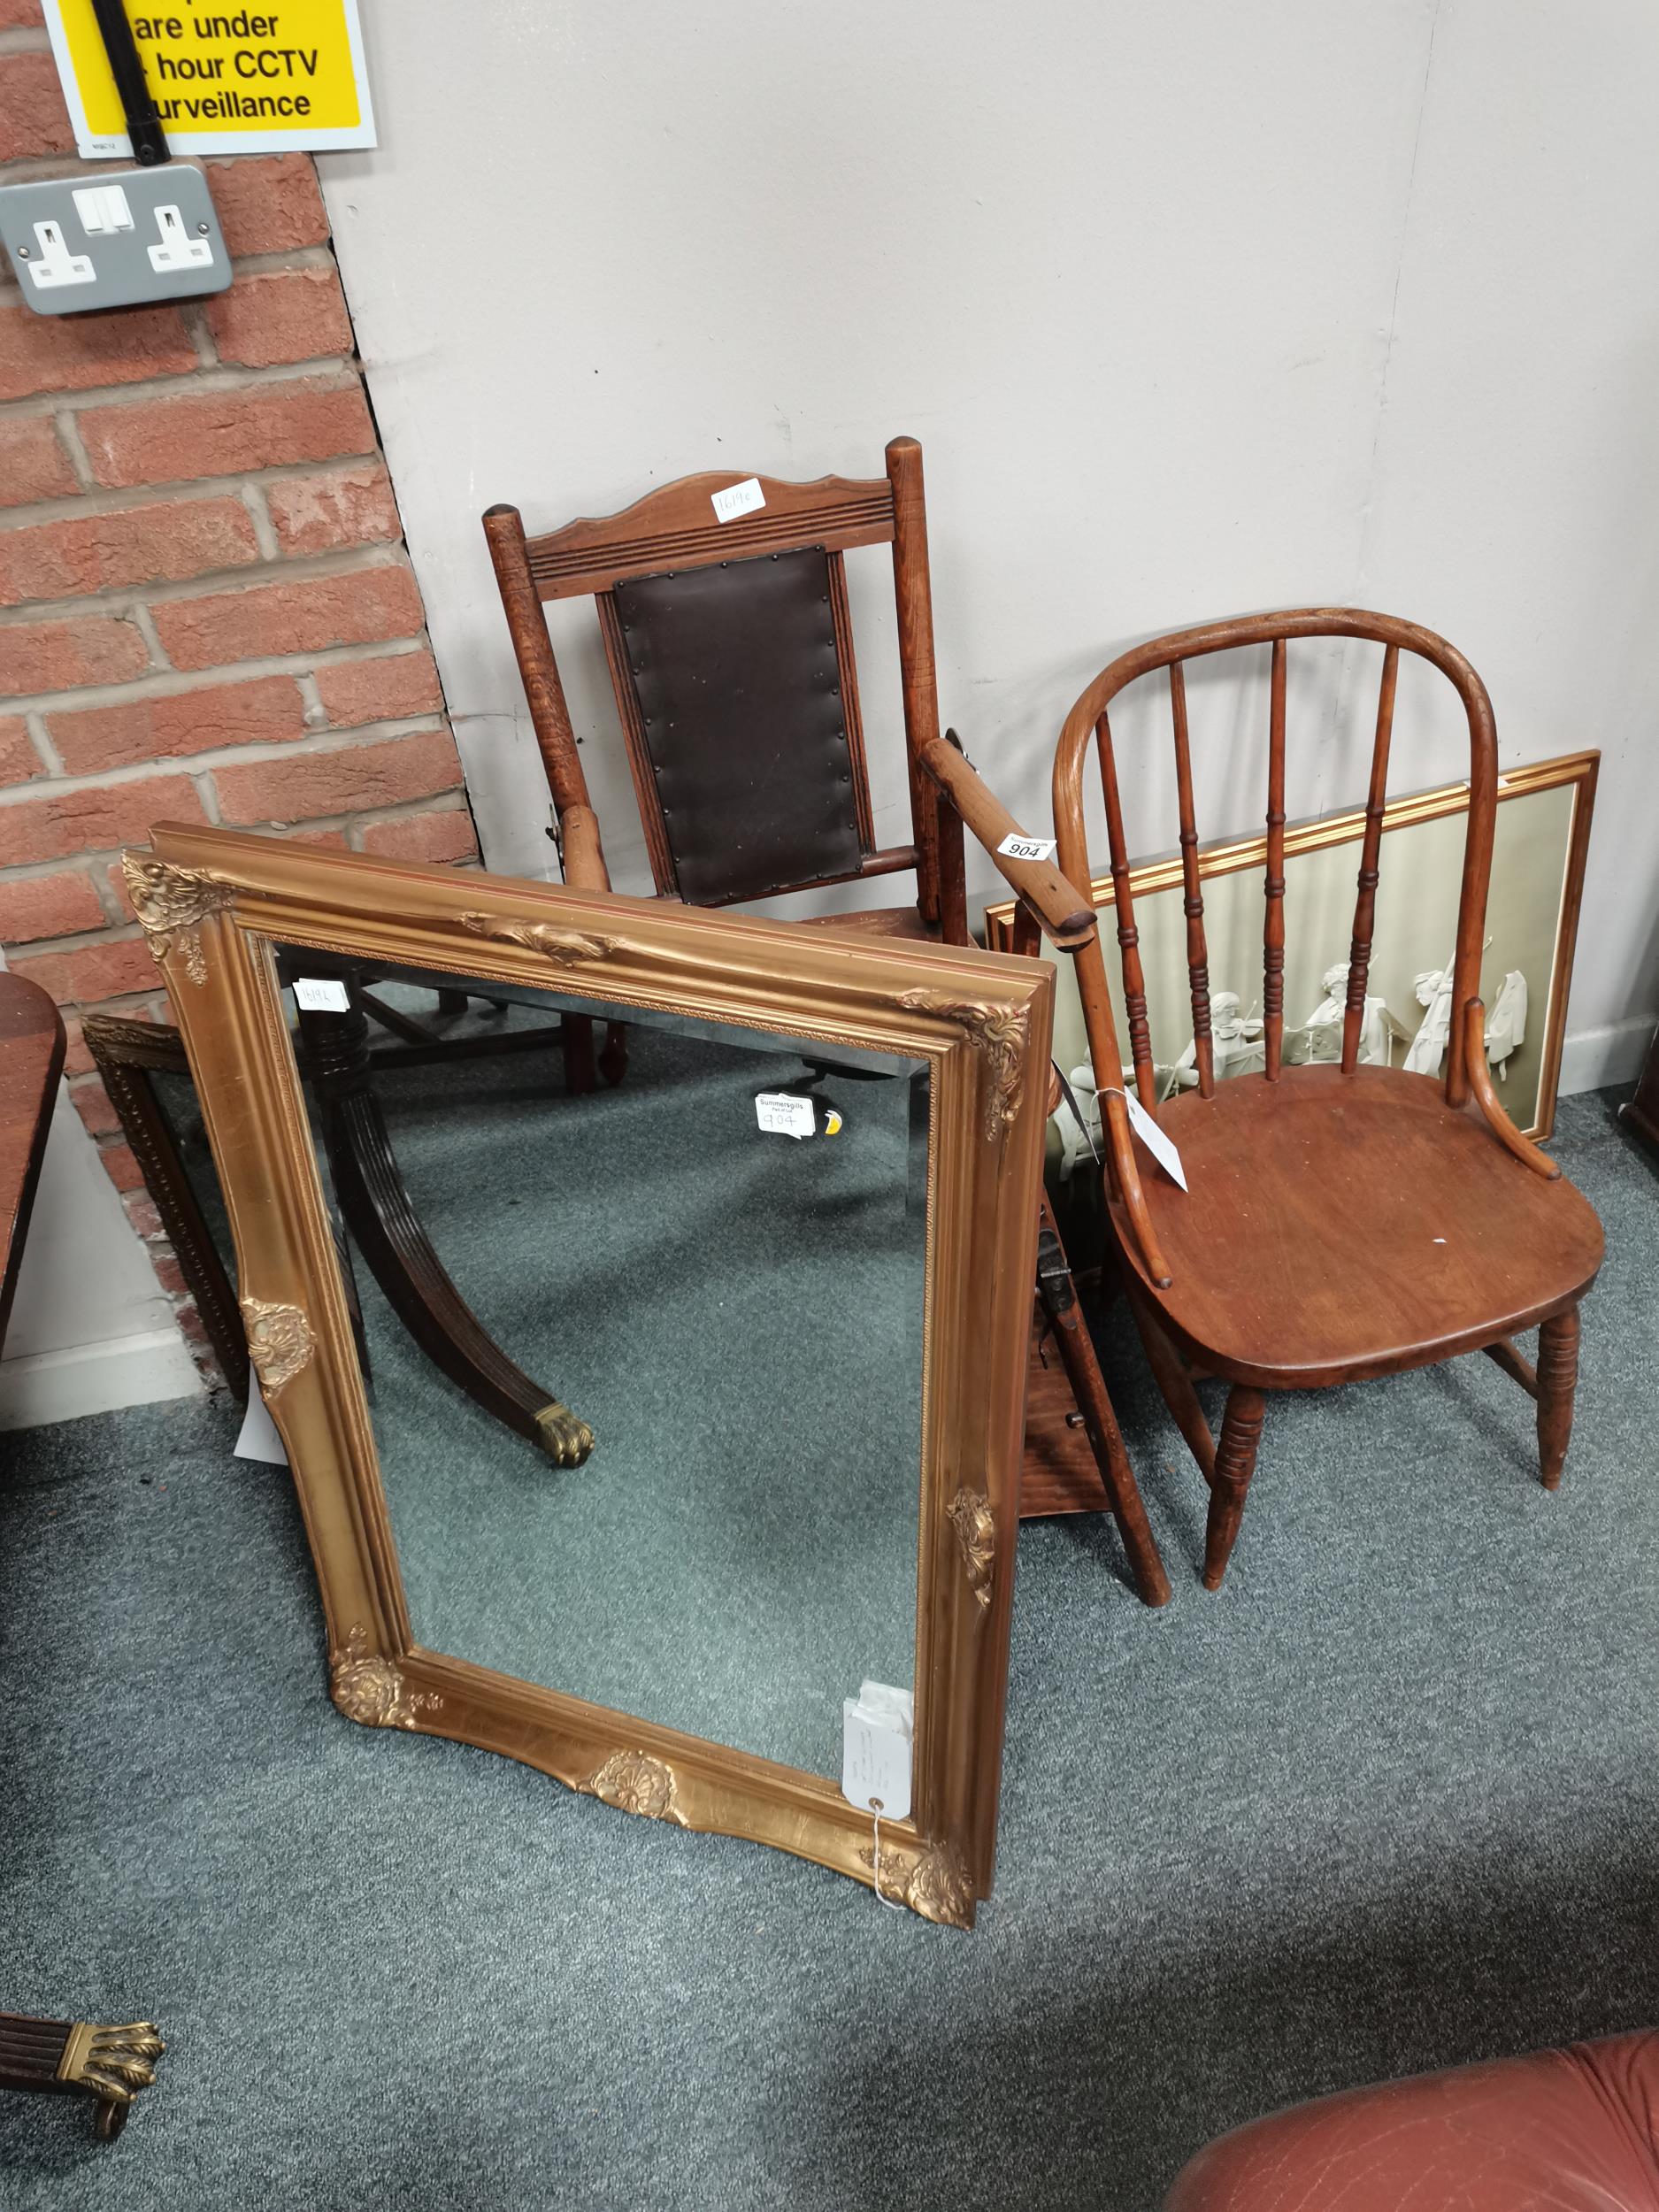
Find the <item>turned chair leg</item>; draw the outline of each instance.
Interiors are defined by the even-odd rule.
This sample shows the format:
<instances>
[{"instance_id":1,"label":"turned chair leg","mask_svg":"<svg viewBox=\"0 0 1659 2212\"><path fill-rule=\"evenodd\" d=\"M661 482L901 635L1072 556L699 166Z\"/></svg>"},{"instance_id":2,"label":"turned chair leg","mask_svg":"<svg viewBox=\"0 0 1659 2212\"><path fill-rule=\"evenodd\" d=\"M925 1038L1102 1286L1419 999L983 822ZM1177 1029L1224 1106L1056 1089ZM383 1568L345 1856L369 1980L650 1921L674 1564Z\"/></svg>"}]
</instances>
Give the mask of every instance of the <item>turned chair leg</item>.
<instances>
[{"instance_id":1,"label":"turned chair leg","mask_svg":"<svg viewBox=\"0 0 1659 2212\"><path fill-rule=\"evenodd\" d=\"M1554 1491L1559 1486L1571 1432L1581 1325L1577 1306L1544 1322L1540 1328L1537 1365L1537 1431L1542 1486Z\"/></svg>"},{"instance_id":2,"label":"turned chair leg","mask_svg":"<svg viewBox=\"0 0 1659 2212\"><path fill-rule=\"evenodd\" d=\"M1074 1279L1047 1194L1041 1202L1038 1254L1038 1294L1071 1387L1142 1603L1156 1609L1168 1602L1171 1590L1076 1292Z\"/></svg>"},{"instance_id":3,"label":"turned chair leg","mask_svg":"<svg viewBox=\"0 0 1659 2212\"><path fill-rule=\"evenodd\" d=\"M1264 1412L1264 1394L1259 1388L1237 1383L1230 1390L1216 1456L1207 1525L1203 1585L1212 1592L1220 1588L1243 1515L1247 1494L1254 1471Z\"/></svg>"},{"instance_id":4,"label":"turned chair leg","mask_svg":"<svg viewBox=\"0 0 1659 2212\"><path fill-rule=\"evenodd\" d=\"M1214 1484L1216 1447L1190 1374L1175 1344L1166 1336L1148 1300L1140 1292L1125 1270L1123 1282L1141 1340L1166 1407L1187 1444L1207 1485Z\"/></svg>"}]
</instances>

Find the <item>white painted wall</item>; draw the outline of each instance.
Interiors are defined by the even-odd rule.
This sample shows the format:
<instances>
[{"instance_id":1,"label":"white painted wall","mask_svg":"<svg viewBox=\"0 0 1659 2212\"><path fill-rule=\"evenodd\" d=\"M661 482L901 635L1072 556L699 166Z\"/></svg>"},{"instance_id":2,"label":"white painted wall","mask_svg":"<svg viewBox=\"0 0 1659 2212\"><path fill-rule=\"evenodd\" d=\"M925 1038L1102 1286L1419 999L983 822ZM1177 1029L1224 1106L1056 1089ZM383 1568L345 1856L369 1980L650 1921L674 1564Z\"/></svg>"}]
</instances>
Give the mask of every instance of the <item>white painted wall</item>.
<instances>
[{"instance_id":1,"label":"white painted wall","mask_svg":"<svg viewBox=\"0 0 1659 2212\"><path fill-rule=\"evenodd\" d=\"M0 1431L33 1426L127 1405L201 1394L203 1385L150 1263L74 1108L60 1090L50 1133L0 1369Z\"/></svg>"},{"instance_id":2,"label":"white painted wall","mask_svg":"<svg viewBox=\"0 0 1659 2212\"><path fill-rule=\"evenodd\" d=\"M1493 689L1506 761L1598 744L1607 755L1571 1025L1570 1081L1603 1080L1632 1065L1659 996L1659 868L1655 868L1655 484L1659 430L1652 274L1659 261L1659 12L1632 0L1060 0L1015 9L998 0L848 0L832 12L762 0L511 1L370 0L372 58L384 146L321 165L358 336L492 864L546 873L545 797L477 519L490 501L516 499L533 529L622 505L657 481L724 464L786 475L878 474L886 437L911 431L926 444L943 710L1018 813L1042 825L1053 736L1082 683L1128 640L1222 613L1320 600L1368 603L1427 622L1468 651ZM1309 815L1362 794L1371 677L1352 718L1330 710L1338 664L1310 651L1294 664L1292 811ZM618 884L649 882L601 663L561 611L557 634ZM1262 808L1260 776L1223 758L1260 699L1214 680L1195 687L1208 836L1242 828ZM902 833L886 583L854 577L864 688L884 830ZM1410 690L1394 784L1406 790L1458 774L1457 734ZM1173 841L1165 757L1148 745L1133 815L1139 850Z\"/></svg>"}]
</instances>

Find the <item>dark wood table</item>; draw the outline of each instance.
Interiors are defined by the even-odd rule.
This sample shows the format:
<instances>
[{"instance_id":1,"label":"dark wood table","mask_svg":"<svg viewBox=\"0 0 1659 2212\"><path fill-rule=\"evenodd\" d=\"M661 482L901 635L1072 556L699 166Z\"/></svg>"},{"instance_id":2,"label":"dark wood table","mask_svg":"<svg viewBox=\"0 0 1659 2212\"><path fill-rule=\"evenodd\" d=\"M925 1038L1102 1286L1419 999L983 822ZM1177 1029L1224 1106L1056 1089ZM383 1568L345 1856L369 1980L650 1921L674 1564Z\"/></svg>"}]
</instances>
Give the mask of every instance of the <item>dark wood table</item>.
<instances>
[{"instance_id":1,"label":"dark wood table","mask_svg":"<svg viewBox=\"0 0 1659 2212\"><path fill-rule=\"evenodd\" d=\"M1657 1158L1659 1156L1659 1034L1655 1034L1634 1098L1621 1109L1621 1119Z\"/></svg>"},{"instance_id":2,"label":"dark wood table","mask_svg":"<svg viewBox=\"0 0 1659 2212\"><path fill-rule=\"evenodd\" d=\"M0 971L0 1348L4 1347L65 1053L65 1031L56 1006L48 994L29 980ZM141 2022L114 2026L0 2014L0 2088L90 2096L95 2101L97 2132L108 2140L119 2134L136 2092L150 2084L163 2046L152 2024Z\"/></svg>"},{"instance_id":3,"label":"dark wood table","mask_svg":"<svg viewBox=\"0 0 1659 2212\"><path fill-rule=\"evenodd\" d=\"M4 1256L0 1286L0 1347L4 1346L65 1050L65 1032L56 1005L44 989L21 978L0 971L0 1251Z\"/></svg>"}]
</instances>

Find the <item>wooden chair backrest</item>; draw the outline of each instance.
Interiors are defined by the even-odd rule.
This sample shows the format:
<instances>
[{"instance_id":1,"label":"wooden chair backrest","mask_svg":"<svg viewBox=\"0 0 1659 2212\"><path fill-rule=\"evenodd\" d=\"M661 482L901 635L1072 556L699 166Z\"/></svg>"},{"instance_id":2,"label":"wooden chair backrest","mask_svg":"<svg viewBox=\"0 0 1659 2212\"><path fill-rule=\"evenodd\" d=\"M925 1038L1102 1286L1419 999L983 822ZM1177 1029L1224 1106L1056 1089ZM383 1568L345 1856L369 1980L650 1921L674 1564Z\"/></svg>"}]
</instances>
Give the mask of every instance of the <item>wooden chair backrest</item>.
<instances>
[{"instance_id":1,"label":"wooden chair backrest","mask_svg":"<svg viewBox=\"0 0 1659 2212\"><path fill-rule=\"evenodd\" d=\"M1059 866L1073 883L1092 881L1084 819L1084 757L1094 741L1102 782L1125 1015L1136 1088L1144 1110L1157 1115L1154 1064L1109 710L1118 695L1141 676L1167 669L1173 738L1194 1056L1201 1094L1210 1098L1215 1088L1207 953L1184 673L1186 662L1221 651L1266 643L1271 652L1268 744L1263 1007L1265 1080L1280 1079L1283 1031L1286 706L1288 643L1307 637L1349 637L1381 643L1384 650L1345 1003L1341 1068L1351 1074L1357 1063L1372 939L1388 759L1400 653L1408 650L1436 666L1455 687L1466 713L1470 746L1470 803L1455 946L1452 1021L1445 1077L1447 1099L1460 1106L1485 1071L1471 1070L1465 1015L1479 993L1479 969L1494 830L1497 768L1494 720L1486 687L1465 658L1437 634L1403 620L1356 609L1314 609L1239 618L1159 637L1121 655L1087 688L1065 720L1054 765L1053 802ZM1123 1088L1122 1056L1106 986L1103 952L1097 940L1076 955L1096 1083L1103 1092Z\"/></svg>"},{"instance_id":2,"label":"wooden chair backrest","mask_svg":"<svg viewBox=\"0 0 1659 2212\"><path fill-rule=\"evenodd\" d=\"M685 478L647 495L622 512L527 539L516 508L492 506L483 522L557 811L589 803L541 603L593 595L657 892L710 905L914 868L923 918L939 919L938 797L918 764L939 733L921 451L913 438L889 443L884 478L796 484L724 470ZM876 847L843 561L849 549L892 545L914 838L908 847ZM757 490L730 521L719 519L718 495L750 484Z\"/></svg>"}]
</instances>

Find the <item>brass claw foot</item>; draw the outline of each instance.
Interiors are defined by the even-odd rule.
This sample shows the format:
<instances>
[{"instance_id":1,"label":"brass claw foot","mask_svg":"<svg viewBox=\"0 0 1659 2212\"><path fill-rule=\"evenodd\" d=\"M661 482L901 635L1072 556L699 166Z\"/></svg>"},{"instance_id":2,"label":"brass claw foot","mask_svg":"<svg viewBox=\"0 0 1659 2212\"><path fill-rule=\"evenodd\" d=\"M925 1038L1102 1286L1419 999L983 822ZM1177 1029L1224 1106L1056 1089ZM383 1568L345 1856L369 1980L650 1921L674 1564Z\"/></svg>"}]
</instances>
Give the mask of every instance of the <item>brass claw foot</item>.
<instances>
[{"instance_id":1,"label":"brass claw foot","mask_svg":"<svg viewBox=\"0 0 1659 2212\"><path fill-rule=\"evenodd\" d=\"M593 1449L595 1439L590 1427L565 1406L555 1400L536 1413L535 1422L541 1448L555 1465L575 1468L584 1463Z\"/></svg>"},{"instance_id":2,"label":"brass claw foot","mask_svg":"<svg viewBox=\"0 0 1659 2212\"><path fill-rule=\"evenodd\" d=\"M137 2093L154 2083L154 2062L165 2049L154 2024L142 2021L119 2025L73 2023L58 2069L58 2081L66 2087L83 2091L96 2101L96 2128L102 2139L113 2140L120 2132Z\"/></svg>"}]
</instances>

